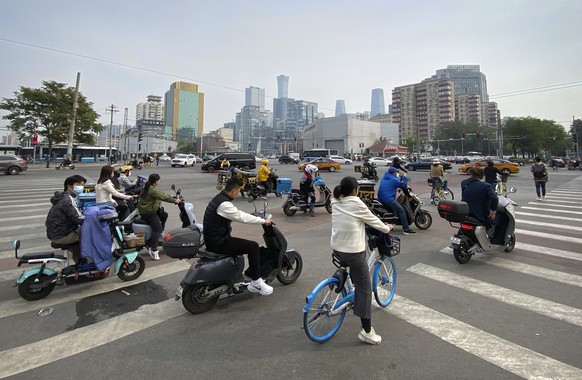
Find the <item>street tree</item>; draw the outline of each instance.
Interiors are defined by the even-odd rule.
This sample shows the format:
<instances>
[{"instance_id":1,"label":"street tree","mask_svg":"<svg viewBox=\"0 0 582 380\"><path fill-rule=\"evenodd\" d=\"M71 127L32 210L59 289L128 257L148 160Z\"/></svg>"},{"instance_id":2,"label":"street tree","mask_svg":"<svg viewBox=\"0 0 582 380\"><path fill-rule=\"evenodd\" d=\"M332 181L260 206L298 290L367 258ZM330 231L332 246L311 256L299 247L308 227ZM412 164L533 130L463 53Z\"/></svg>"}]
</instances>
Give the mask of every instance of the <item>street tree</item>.
<instances>
[{"instance_id":1,"label":"street tree","mask_svg":"<svg viewBox=\"0 0 582 380\"><path fill-rule=\"evenodd\" d=\"M42 88L31 88L22 86L19 90L15 92L13 98L3 98L0 102L0 108L8 113L2 117L10 122L8 128L16 132L22 137L29 137L35 134L44 137L48 145L48 151L50 156L53 145L67 142L71 117L72 113L75 88L53 81L42 81ZM83 143L94 146L96 133L103 131L103 126L96 121L100 115L92 109L92 103L87 101L86 97L78 93L78 105L76 117L74 141L78 143Z\"/></svg>"},{"instance_id":2,"label":"street tree","mask_svg":"<svg viewBox=\"0 0 582 380\"><path fill-rule=\"evenodd\" d=\"M531 158L539 154L558 155L564 155L565 151L570 145L568 141L568 136L564 128L552 120L541 119L529 116L528 117L508 118L504 128L504 143L506 148L511 150L514 156L530 157Z\"/></svg>"}]
</instances>

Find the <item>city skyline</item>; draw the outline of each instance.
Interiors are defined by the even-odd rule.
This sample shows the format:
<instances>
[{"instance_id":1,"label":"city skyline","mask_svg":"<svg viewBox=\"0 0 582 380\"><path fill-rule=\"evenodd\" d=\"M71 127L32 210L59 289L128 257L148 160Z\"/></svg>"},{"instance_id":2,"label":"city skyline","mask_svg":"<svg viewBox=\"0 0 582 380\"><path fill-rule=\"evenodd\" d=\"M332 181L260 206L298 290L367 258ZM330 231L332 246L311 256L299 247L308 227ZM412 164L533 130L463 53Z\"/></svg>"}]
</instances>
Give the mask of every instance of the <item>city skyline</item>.
<instances>
[{"instance_id":1,"label":"city skyline","mask_svg":"<svg viewBox=\"0 0 582 380\"><path fill-rule=\"evenodd\" d=\"M2 4L5 21L0 25L0 41L5 59L0 62L0 69L4 75L0 98L10 97L22 86L38 88L43 80L53 80L73 86L76 72L81 72L81 91L102 115L100 122L110 124L105 108L111 104L131 110L149 94L163 94L172 82L181 81L197 84L205 95L204 132L215 130L231 120L244 104L245 88L252 86L264 89L267 109L278 95L277 76L282 74L290 78L287 91L290 97L315 102L327 117L334 116L336 99L344 99L350 113L370 111L370 94L373 88L383 88L387 93L385 104L391 104L391 89L425 79L449 65L479 65L487 77L490 100L498 103L502 116L531 116L569 124L574 116L581 118L582 82L577 69L582 63L575 17L582 12L582 4L573 1L513 3L480 1L469 4L450 1L437 4L420 1L408 4L393 4L380 1L365 1L358 3L321 1L316 4L275 4L260 2L244 6L235 2L226 4L184 4L171 0L165 8L141 6L136 17L135 8L129 4L115 3L116 11L109 15L107 1L99 4L31 4L10 0ZM196 29L180 24L171 36L163 33L176 13L196 15ZM441 12L444 6L452 23L444 23L432 16ZM292 29L300 20L311 25L310 30ZM264 47L267 53L256 59L251 49ZM385 36L396 32L400 38L385 45ZM348 56L338 42L354 51ZM113 124L120 124L122 115L117 114ZM314 44L300 44L301 39L309 39ZM520 95L519 91L533 89L532 93ZM388 23L382 19L387 13L391 16ZM417 27L409 29L413 19ZM8 123L0 119L0 128ZM341 25L351 25L348 31ZM380 43L387 49L377 49Z\"/></svg>"}]
</instances>

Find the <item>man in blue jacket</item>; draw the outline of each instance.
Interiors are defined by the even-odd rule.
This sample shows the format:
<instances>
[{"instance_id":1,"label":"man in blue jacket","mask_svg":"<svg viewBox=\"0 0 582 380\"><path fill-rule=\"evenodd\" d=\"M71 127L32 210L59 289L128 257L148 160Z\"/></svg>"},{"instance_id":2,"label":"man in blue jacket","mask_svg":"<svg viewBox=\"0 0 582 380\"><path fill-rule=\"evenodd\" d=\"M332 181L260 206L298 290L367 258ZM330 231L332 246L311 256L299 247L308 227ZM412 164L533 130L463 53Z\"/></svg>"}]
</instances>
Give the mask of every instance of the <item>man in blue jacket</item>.
<instances>
[{"instance_id":1,"label":"man in blue jacket","mask_svg":"<svg viewBox=\"0 0 582 380\"><path fill-rule=\"evenodd\" d=\"M409 225L406 213L403 207L396 201L397 189L400 188L404 189L407 188L408 179L405 172L399 177L400 171L392 166L384 175L380 183L378 191L378 198L383 204L391 207L397 214L401 222L403 229L403 233L406 235L416 235L416 232L411 229Z\"/></svg>"},{"instance_id":2,"label":"man in blue jacket","mask_svg":"<svg viewBox=\"0 0 582 380\"><path fill-rule=\"evenodd\" d=\"M491 184L481 181L483 177L483 170L479 168L471 168L469 170L470 178L466 179L461 182L462 198L461 200L468 203L470 215L474 217L483 223L490 224L495 220L496 212L499 200Z\"/></svg>"}]
</instances>

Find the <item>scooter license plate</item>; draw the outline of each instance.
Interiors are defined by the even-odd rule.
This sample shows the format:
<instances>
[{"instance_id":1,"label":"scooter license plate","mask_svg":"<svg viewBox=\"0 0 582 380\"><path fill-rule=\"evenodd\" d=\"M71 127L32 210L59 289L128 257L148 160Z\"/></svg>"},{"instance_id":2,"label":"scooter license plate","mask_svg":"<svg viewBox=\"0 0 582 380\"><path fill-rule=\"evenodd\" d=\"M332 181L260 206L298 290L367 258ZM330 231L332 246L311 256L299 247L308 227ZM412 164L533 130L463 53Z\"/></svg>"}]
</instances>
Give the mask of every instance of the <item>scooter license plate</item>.
<instances>
[{"instance_id":1,"label":"scooter license plate","mask_svg":"<svg viewBox=\"0 0 582 380\"><path fill-rule=\"evenodd\" d=\"M453 237L451 239L451 243L453 244L460 245L461 240L459 239L461 238Z\"/></svg>"},{"instance_id":2,"label":"scooter license plate","mask_svg":"<svg viewBox=\"0 0 582 380\"><path fill-rule=\"evenodd\" d=\"M178 286L177 290L175 294L175 300L177 301L182 297L183 289L181 286Z\"/></svg>"}]
</instances>

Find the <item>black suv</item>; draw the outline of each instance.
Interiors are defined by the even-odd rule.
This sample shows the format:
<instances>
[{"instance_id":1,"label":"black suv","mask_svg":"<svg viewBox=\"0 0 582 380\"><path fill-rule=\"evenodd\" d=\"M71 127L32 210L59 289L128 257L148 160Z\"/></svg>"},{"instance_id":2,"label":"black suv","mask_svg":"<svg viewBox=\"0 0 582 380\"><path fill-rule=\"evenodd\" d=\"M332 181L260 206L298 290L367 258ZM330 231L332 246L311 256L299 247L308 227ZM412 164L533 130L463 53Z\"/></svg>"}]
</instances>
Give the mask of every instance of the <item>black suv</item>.
<instances>
[{"instance_id":1,"label":"black suv","mask_svg":"<svg viewBox=\"0 0 582 380\"><path fill-rule=\"evenodd\" d=\"M231 168L236 167L243 170L256 169L256 158L253 154L247 153L223 153L212 159L203 163L201 166L201 169L210 173L220 169L220 165L224 157L229 161Z\"/></svg>"},{"instance_id":2,"label":"black suv","mask_svg":"<svg viewBox=\"0 0 582 380\"><path fill-rule=\"evenodd\" d=\"M280 164L298 164L299 162L293 158L287 155L281 155L278 160Z\"/></svg>"}]
</instances>

